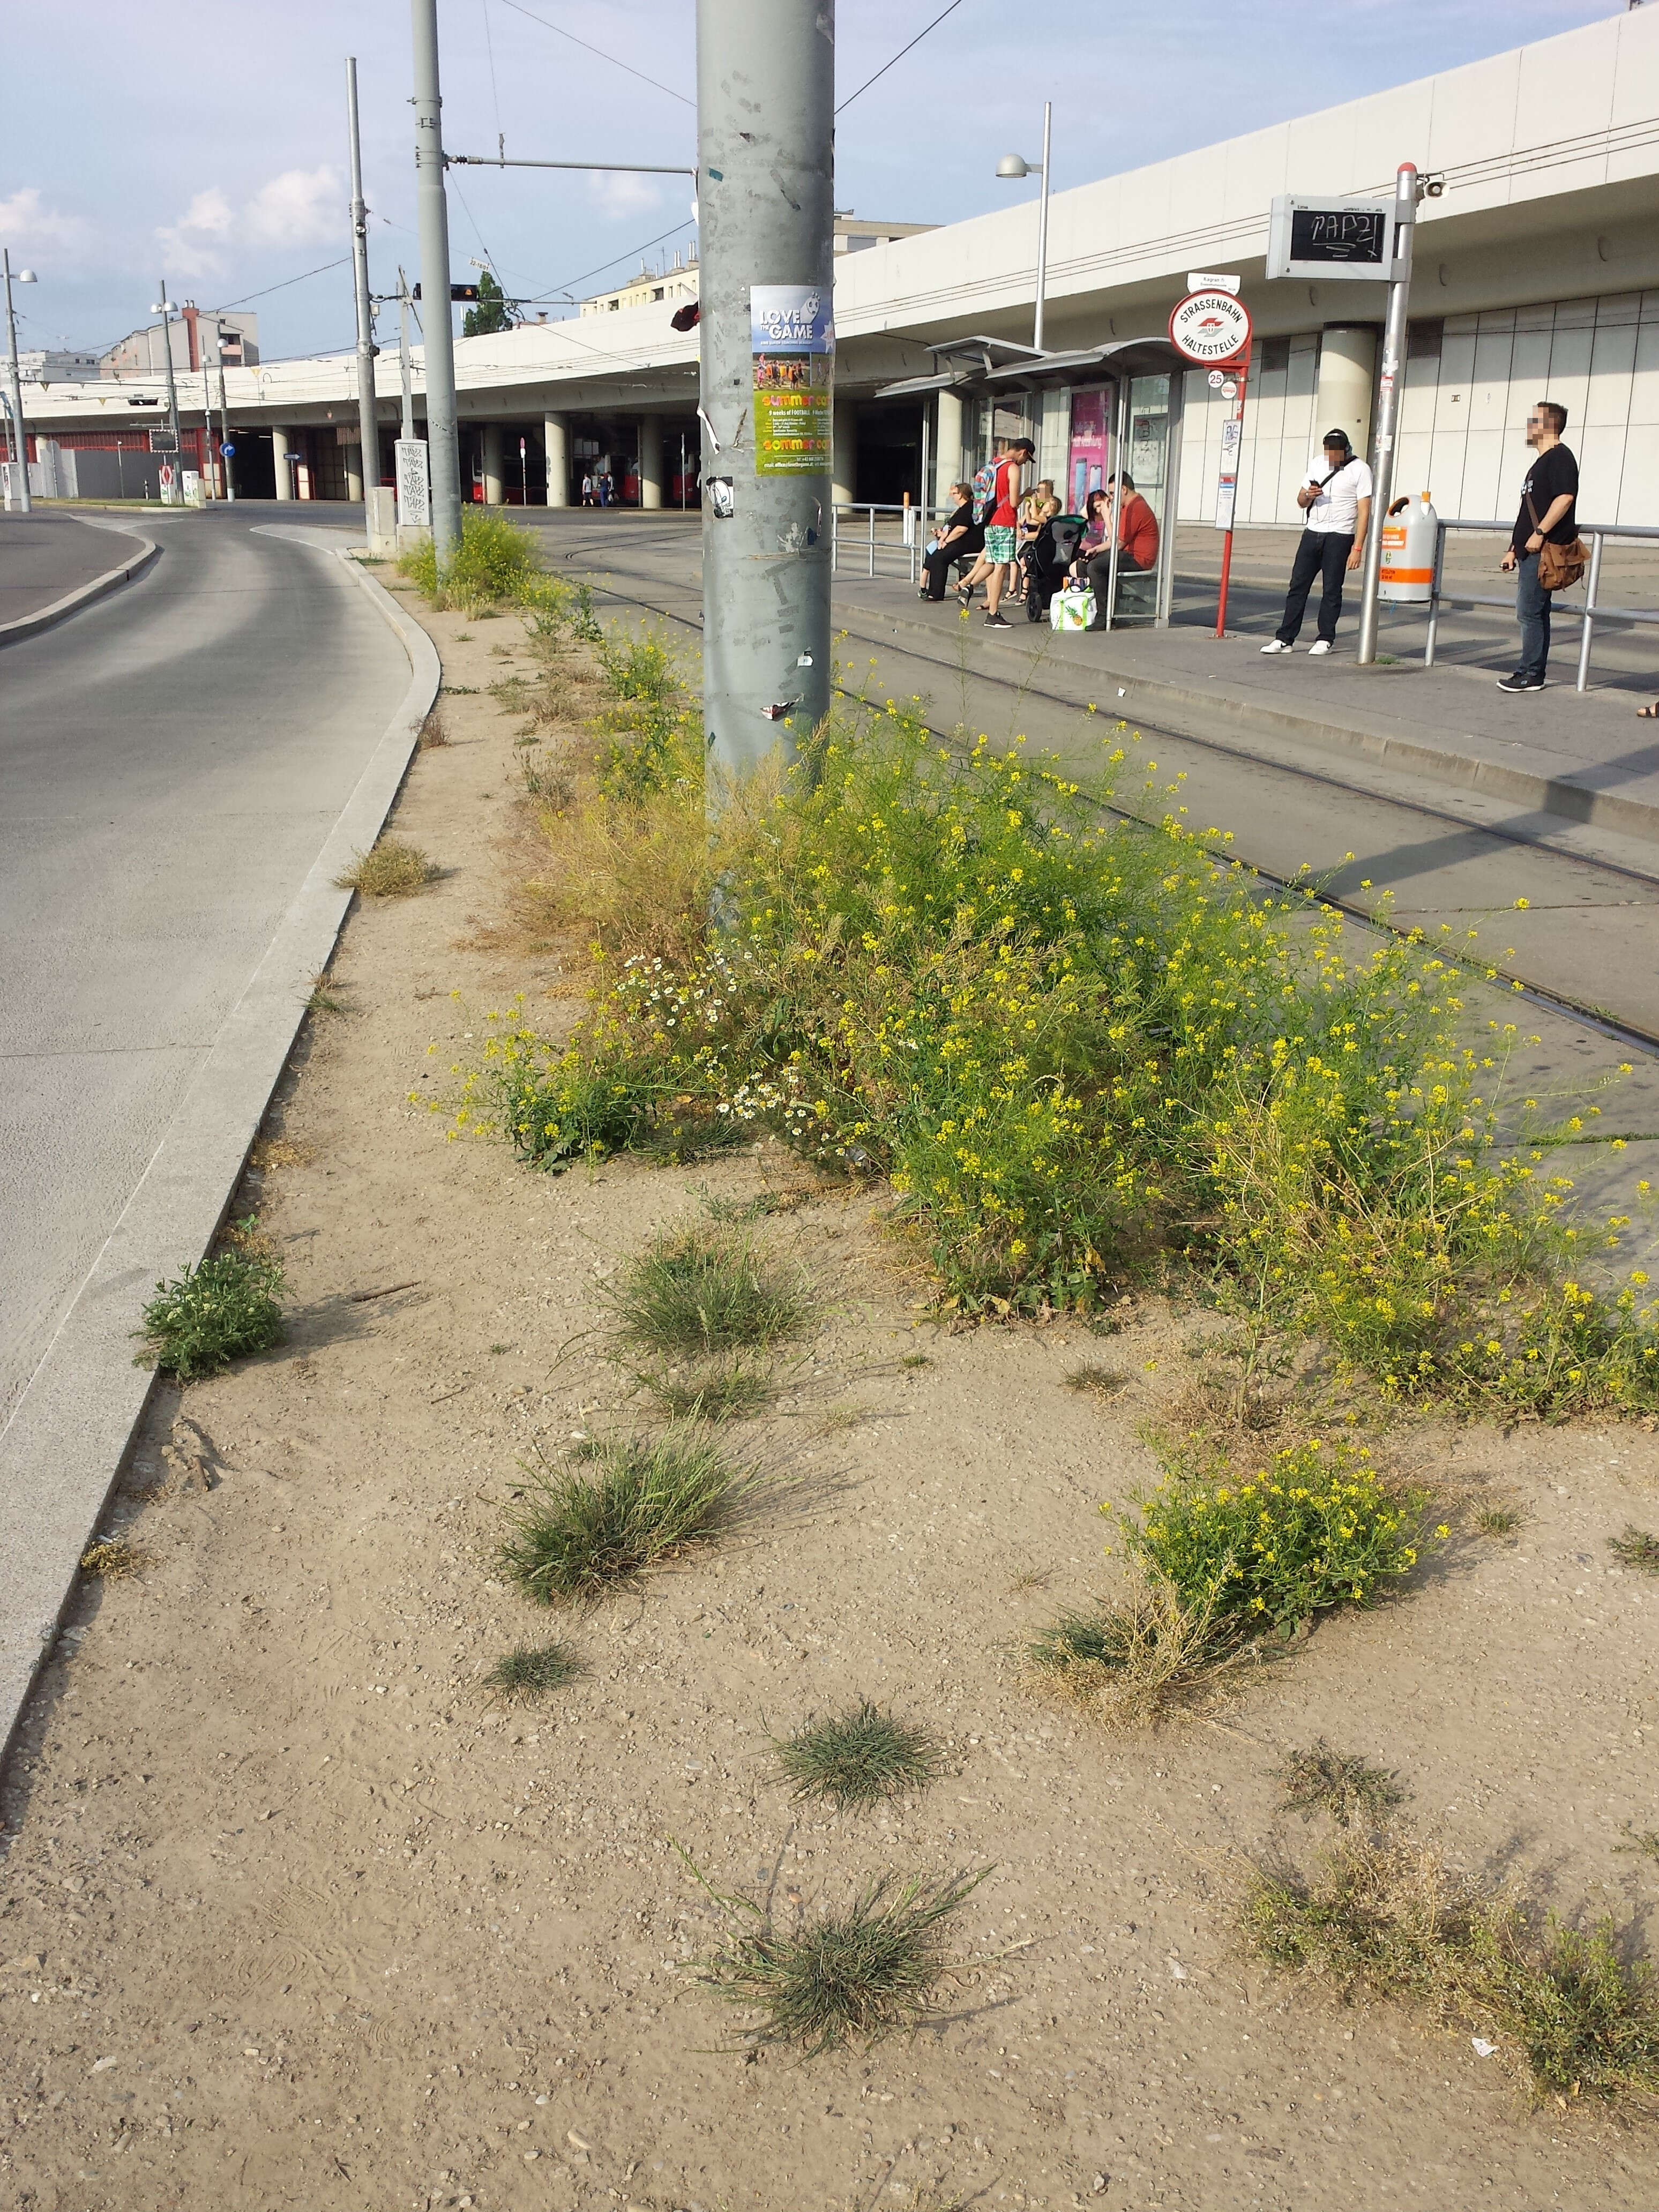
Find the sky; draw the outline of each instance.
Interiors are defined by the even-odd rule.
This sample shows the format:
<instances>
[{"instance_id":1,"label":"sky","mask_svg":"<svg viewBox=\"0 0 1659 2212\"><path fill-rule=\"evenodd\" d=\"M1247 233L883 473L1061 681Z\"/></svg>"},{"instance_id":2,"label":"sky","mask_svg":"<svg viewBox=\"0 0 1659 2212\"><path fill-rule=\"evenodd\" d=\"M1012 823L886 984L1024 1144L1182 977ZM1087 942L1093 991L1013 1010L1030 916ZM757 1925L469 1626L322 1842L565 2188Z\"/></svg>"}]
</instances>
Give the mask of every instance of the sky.
<instances>
[{"instance_id":1,"label":"sky","mask_svg":"<svg viewBox=\"0 0 1659 2212\"><path fill-rule=\"evenodd\" d=\"M162 276L173 298L257 309L264 359L349 348L354 331L350 268L322 266L349 254L343 57L358 57L374 289L394 290L398 262L416 275L407 0L79 0L70 39L53 9L13 9L0 87L0 239L40 280L18 294L20 345L102 348L147 321ZM1319 9L1286 0L1164 0L1139 8L1007 7L1003 0L962 0L945 21L839 117L836 204L881 220L942 222L989 210L1036 190L994 179L1001 153L1039 158L1042 101L1054 100L1054 189L1057 191L1480 58L1619 12L1616 0L1345 0ZM529 157L695 161L695 0L439 0L447 149ZM599 290L691 240L690 179L451 169L453 274L488 258L509 293L568 313L559 295ZM839 0L836 95L843 100L941 11L945 0Z\"/></svg>"}]
</instances>

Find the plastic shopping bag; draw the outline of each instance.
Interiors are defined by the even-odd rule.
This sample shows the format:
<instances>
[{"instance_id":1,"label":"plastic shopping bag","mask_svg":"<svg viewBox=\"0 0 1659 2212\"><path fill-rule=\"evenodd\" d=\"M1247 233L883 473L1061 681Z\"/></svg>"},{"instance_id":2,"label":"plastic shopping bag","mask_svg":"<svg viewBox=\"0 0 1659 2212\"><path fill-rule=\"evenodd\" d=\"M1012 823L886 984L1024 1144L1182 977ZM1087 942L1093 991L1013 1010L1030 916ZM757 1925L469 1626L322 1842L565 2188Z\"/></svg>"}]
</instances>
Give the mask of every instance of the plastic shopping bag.
<instances>
[{"instance_id":1,"label":"plastic shopping bag","mask_svg":"<svg viewBox=\"0 0 1659 2212\"><path fill-rule=\"evenodd\" d=\"M1093 621L1095 614L1095 595L1092 588L1083 588L1062 591L1055 595L1050 605L1050 623L1054 630L1082 630Z\"/></svg>"}]
</instances>

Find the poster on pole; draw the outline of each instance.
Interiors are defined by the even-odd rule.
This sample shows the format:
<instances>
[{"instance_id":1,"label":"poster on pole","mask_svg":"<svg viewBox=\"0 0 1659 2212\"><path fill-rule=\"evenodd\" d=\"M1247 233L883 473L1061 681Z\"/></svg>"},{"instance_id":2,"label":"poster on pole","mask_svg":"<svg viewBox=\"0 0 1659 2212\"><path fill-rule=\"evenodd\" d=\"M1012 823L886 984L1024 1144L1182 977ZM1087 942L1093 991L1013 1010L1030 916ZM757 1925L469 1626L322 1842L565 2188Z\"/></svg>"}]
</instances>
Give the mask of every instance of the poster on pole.
<instances>
[{"instance_id":1,"label":"poster on pole","mask_svg":"<svg viewBox=\"0 0 1659 2212\"><path fill-rule=\"evenodd\" d=\"M1238 465L1242 445L1242 410L1232 412L1221 426L1221 448L1214 526L1219 531L1231 532L1234 526Z\"/></svg>"},{"instance_id":2,"label":"poster on pole","mask_svg":"<svg viewBox=\"0 0 1659 2212\"><path fill-rule=\"evenodd\" d=\"M834 338L832 305L827 294L811 285L757 285L750 288L753 424L756 472L759 477L828 475L831 469Z\"/></svg>"},{"instance_id":3,"label":"poster on pole","mask_svg":"<svg viewBox=\"0 0 1659 2212\"><path fill-rule=\"evenodd\" d=\"M429 530L431 524L427 441L399 439L394 442L398 520L399 526Z\"/></svg>"}]
</instances>

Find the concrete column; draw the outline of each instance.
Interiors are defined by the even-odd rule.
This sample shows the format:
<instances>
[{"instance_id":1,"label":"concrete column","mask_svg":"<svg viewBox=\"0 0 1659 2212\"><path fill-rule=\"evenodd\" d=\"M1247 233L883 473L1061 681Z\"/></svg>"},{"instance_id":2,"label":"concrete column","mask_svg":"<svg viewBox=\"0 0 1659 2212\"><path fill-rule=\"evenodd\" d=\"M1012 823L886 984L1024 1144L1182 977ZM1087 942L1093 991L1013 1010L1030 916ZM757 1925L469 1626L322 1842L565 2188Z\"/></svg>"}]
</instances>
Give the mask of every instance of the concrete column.
<instances>
[{"instance_id":1,"label":"concrete column","mask_svg":"<svg viewBox=\"0 0 1659 2212\"><path fill-rule=\"evenodd\" d=\"M487 422L482 426L484 504L495 507L503 504L502 456L502 428L499 422Z\"/></svg>"},{"instance_id":2,"label":"concrete column","mask_svg":"<svg viewBox=\"0 0 1659 2212\"><path fill-rule=\"evenodd\" d=\"M345 449L345 461L347 498L349 502L361 502L364 495L364 480L362 465L362 449L361 445L349 445Z\"/></svg>"},{"instance_id":3,"label":"concrete column","mask_svg":"<svg viewBox=\"0 0 1659 2212\"><path fill-rule=\"evenodd\" d=\"M293 472L289 462L289 443L287 431L279 428L272 430L272 443L275 473L275 496L278 501L290 501L294 496Z\"/></svg>"},{"instance_id":4,"label":"concrete column","mask_svg":"<svg viewBox=\"0 0 1659 2212\"><path fill-rule=\"evenodd\" d=\"M836 396L833 404L832 427L832 501L838 506L851 504L856 495L857 429L857 403Z\"/></svg>"},{"instance_id":5,"label":"concrete column","mask_svg":"<svg viewBox=\"0 0 1659 2212\"><path fill-rule=\"evenodd\" d=\"M636 435L641 508L659 510L663 504L661 421L658 416L643 416L638 419Z\"/></svg>"},{"instance_id":6,"label":"concrete column","mask_svg":"<svg viewBox=\"0 0 1659 2212\"><path fill-rule=\"evenodd\" d=\"M1319 363L1313 443L1334 428L1346 430L1358 455L1369 456L1377 334L1372 327L1362 326L1328 326L1322 333Z\"/></svg>"},{"instance_id":7,"label":"concrete column","mask_svg":"<svg viewBox=\"0 0 1659 2212\"><path fill-rule=\"evenodd\" d=\"M569 442L568 417L562 414L544 414L544 428L546 464L546 504L550 507L563 507L569 504Z\"/></svg>"},{"instance_id":8,"label":"concrete column","mask_svg":"<svg viewBox=\"0 0 1659 2212\"><path fill-rule=\"evenodd\" d=\"M934 483L932 495L935 504L941 507L948 504L950 486L963 476L963 409L960 395L945 390L937 396L937 442L933 459Z\"/></svg>"}]
</instances>

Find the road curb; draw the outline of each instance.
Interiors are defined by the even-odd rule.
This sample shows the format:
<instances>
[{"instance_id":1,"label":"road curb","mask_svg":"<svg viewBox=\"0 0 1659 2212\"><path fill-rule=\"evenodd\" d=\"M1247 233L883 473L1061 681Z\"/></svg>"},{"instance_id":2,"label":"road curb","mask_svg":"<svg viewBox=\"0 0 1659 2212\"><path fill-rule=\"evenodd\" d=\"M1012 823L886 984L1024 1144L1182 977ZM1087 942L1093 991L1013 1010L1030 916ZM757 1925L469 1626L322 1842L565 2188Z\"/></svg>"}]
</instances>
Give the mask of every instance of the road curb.
<instances>
[{"instance_id":1,"label":"road curb","mask_svg":"<svg viewBox=\"0 0 1659 2212\"><path fill-rule=\"evenodd\" d=\"M54 626L146 572L160 556L161 546L139 531L128 528L120 533L136 538L143 550L134 560L101 574L45 608L0 625L0 647L21 641ZM71 518L94 528L115 528L119 526L101 522L87 514Z\"/></svg>"},{"instance_id":2,"label":"road curb","mask_svg":"<svg viewBox=\"0 0 1659 2212\"><path fill-rule=\"evenodd\" d=\"M1516 801L1562 821L1617 830L1650 842L1659 842L1659 805L1602 791L1570 778L1554 777L1444 745L1432 745L1343 721L1299 714L1220 691L1172 683L1097 660L1058 665L1079 670L1091 684L1105 681L1123 688L1110 703L1113 714L1130 721L1144 718L1173 736L1211 742L1280 738L1413 772L1437 782ZM939 639L939 629L897 608L878 611L896 628Z\"/></svg>"},{"instance_id":3,"label":"road curb","mask_svg":"<svg viewBox=\"0 0 1659 2212\"><path fill-rule=\"evenodd\" d=\"M428 635L334 543L332 533L270 526L260 531L341 558L404 645L411 668L409 687L257 967L199 1067L132 1194L0 1436L0 1525L10 1533L0 1558L0 1760L9 1754L38 1670L52 1650L85 1551L121 1471L156 1378L131 1362L139 1306L156 1279L204 1255L216 1234L304 1015L312 976L328 962L353 895L334 884L356 852L374 843L398 794L441 682L440 658Z\"/></svg>"}]
</instances>

